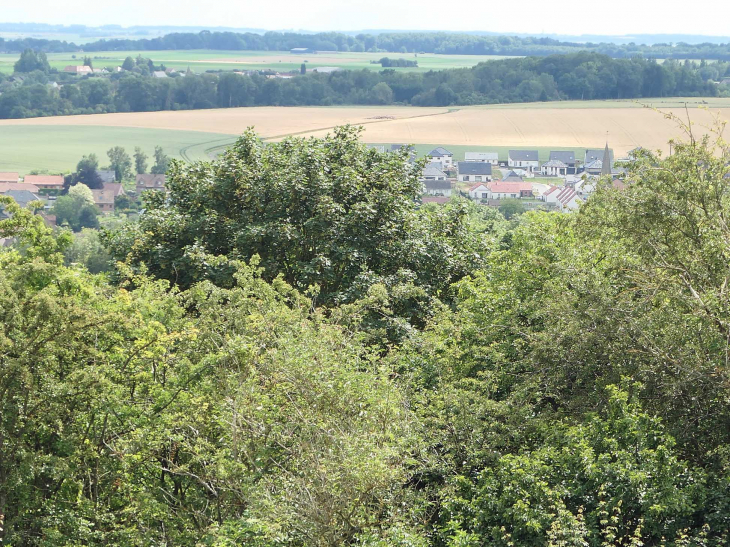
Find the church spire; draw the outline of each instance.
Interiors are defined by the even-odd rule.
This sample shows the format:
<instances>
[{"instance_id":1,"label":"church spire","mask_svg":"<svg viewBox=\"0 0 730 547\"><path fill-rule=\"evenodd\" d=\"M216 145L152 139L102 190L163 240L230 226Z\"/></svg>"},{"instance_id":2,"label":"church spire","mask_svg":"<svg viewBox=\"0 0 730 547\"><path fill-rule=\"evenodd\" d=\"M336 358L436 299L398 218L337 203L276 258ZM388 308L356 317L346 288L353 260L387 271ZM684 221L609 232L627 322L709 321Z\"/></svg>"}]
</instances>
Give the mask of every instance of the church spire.
<instances>
[{"instance_id":1,"label":"church spire","mask_svg":"<svg viewBox=\"0 0 730 547\"><path fill-rule=\"evenodd\" d=\"M602 164L601 176L610 176L612 172L611 160L610 155L610 151L607 142L606 144L603 157Z\"/></svg>"}]
</instances>

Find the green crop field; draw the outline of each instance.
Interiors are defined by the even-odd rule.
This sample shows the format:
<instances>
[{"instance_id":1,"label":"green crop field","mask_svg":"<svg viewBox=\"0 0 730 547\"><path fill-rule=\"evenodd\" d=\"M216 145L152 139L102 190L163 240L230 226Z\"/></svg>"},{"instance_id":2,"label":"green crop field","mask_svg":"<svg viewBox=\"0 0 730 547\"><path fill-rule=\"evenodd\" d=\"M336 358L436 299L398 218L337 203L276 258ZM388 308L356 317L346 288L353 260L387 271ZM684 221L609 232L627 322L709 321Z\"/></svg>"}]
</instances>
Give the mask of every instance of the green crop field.
<instances>
[{"instance_id":1,"label":"green crop field","mask_svg":"<svg viewBox=\"0 0 730 547\"><path fill-rule=\"evenodd\" d=\"M196 72L202 72L208 70L254 70L271 69L281 72L298 71L303 61L310 70L319 67L337 67L345 69L363 69L382 70L381 66L369 62L384 57L414 59L418 61L419 66L415 68L394 68L400 71L423 71L453 68L467 68L486 61L507 58L499 56L418 54L417 59L414 54L349 52L298 55L287 52L255 51L181 50L169 51L123 51L80 53L48 53L49 64L54 68L61 70L67 65L81 64L85 55L91 57L96 68L120 66L128 55L134 57L138 55L152 59L155 63L179 70L190 68ZM0 54L0 72L11 73L19 55L15 54Z\"/></svg>"},{"instance_id":2,"label":"green crop field","mask_svg":"<svg viewBox=\"0 0 730 547\"><path fill-rule=\"evenodd\" d=\"M52 172L69 172L74 169L81 156L95 152L103 166L108 162L106 151L114 146L123 146L131 156L136 146L141 147L151 158L155 145L161 146L170 157L190 160L209 159L208 150L214 146L233 143L236 136L190 131L116 127L86 127L57 125L59 126L4 126L0 131L0 171L17 171L24 175L33 170L46 170Z\"/></svg>"}]
</instances>

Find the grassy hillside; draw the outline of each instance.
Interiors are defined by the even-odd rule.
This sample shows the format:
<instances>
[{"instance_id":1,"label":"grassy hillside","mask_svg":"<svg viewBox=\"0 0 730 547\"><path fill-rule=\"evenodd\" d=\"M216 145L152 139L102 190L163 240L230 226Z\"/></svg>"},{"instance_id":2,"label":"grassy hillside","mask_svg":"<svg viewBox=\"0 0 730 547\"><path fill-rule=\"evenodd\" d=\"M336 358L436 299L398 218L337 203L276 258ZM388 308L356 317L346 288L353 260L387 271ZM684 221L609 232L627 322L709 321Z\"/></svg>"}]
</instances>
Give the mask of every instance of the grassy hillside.
<instances>
[{"instance_id":1,"label":"grassy hillside","mask_svg":"<svg viewBox=\"0 0 730 547\"><path fill-rule=\"evenodd\" d=\"M170 157L192 160L208 158L206 150L213 145L223 143L232 143L235 137L210 133L154 129L114 127L43 126L5 126L0 133L0 171L17 171L23 174L36 170L67 172L73 170L83 154L96 153L102 165L108 162L106 151L113 146L123 146L131 156L135 146L140 146L151 158L155 145L161 146Z\"/></svg>"}]
</instances>

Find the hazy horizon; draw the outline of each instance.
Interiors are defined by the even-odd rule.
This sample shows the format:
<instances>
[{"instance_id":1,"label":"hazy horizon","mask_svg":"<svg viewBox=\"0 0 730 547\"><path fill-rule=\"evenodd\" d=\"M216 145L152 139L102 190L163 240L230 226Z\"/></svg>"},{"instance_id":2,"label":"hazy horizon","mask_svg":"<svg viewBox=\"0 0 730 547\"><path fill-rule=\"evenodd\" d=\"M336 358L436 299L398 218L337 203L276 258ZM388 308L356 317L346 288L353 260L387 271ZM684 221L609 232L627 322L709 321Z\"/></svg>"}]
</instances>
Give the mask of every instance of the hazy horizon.
<instances>
[{"instance_id":1,"label":"hazy horizon","mask_svg":"<svg viewBox=\"0 0 730 547\"><path fill-rule=\"evenodd\" d=\"M565 0L558 6L533 0L516 0L496 10L474 0L456 0L446 3L433 0L406 1L372 0L368 2L341 2L337 0L312 0L307 3L298 3L287 0L271 0L254 3L219 2L216 9L211 9L191 0L160 0L153 3L146 0L132 0L105 2L102 10L91 0L68 0L62 4L55 0L32 0L28 2L3 7L3 20L7 23L36 23L97 26L115 24L125 26L177 26L245 28L268 30L342 31L349 32L366 29L389 30L480 32L539 34L626 36L648 34L678 34L723 37L728 35L727 19L730 15L730 3L720 4L715 0L695 0L691 10L676 17L667 4L658 0L616 0L606 7L585 8L585 3L578 0Z\"/></svg>"}]
</instances>

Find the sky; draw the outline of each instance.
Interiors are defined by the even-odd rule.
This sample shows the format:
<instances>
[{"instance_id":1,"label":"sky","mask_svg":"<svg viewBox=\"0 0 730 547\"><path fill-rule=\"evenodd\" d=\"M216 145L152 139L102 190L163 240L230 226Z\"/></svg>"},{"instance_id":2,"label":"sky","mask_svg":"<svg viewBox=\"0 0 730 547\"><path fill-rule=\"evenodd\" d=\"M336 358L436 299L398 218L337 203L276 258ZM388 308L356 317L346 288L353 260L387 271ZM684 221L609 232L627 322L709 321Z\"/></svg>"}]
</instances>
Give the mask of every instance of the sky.
<instances>
[{"instance_id":1,"label":"sky","mask_svg":"<svg viewBox=\"0 0 730 547\"><path fill-rule=\"evenodd\" d=\"M388 29L514 32L525 33L628 35L635 34L696 34L720 36L730 36L730 0L611 0L604 2L577 0L512 0L506 1L464 0L211 0L204 2L195 0L0 0L0 21L5 22L31 22L96 26L105 24L136 25L223 26L240 28L330 30Z\"/></svg>"}]
</instances>

